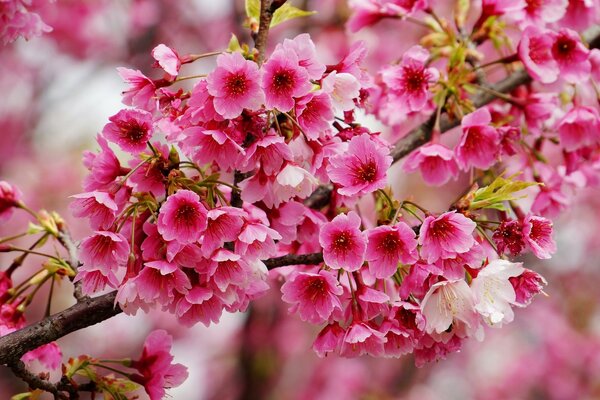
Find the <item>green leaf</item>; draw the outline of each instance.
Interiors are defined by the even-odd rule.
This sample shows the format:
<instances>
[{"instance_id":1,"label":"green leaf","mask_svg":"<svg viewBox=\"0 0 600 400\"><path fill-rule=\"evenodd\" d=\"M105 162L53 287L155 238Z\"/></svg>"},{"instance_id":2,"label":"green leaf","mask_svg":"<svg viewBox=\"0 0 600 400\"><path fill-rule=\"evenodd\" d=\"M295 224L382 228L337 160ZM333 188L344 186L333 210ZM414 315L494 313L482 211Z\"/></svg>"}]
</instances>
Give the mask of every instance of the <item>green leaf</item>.
<instances>
[{"instance_id":1,"label":"green leaf","mask_svg":"<svg viewBox=\"0 0 600 400\"><path fill-rule=\"evenodd\" d=\"M463 27L465 23L465 21L468 15L470 6L470 0L457 0L455 4L455 20L458 27Z\"/></svg>"},{"instance_id":2,"label":"green leaf","mask_svg":"<svg viewBox=\"0 0 600 400\"><path fill-rule=\"evenodd\" d=\"M304 17L316 14L316 11L308 11L302 10L289 4L290 3L286 3L274 12L270 27L276 26L283 22L300 17ZM246 4L248 4L248 0Z\"/></svg>"},{"instance_id":3,"label":"green leaf","mask_svg":"<svg viewBox=\"0 0 600 400\"><path fill-rule=\"evenodd\" d=\"M256 19L254 20L258 21L260 17L260 0L246 0L245 3L245 8L247 17L251 19Z\"/></svg>"},{"instance_id":4,"label":"green leaf","mask_svg":"<svg viewBox=\"0 0 600 400\"><path fill-rule=\"evenodd\" d=\"M234 34L232 34L231 38L228 45L227 50L231 52L242 52L242 48L236 35Z\"/></svg>"},{"instance_id":5,"label":"green leaf","mask_svg":"<svg viewBox=\"0 0 600 400\"><path fill-rule=\"evenodd\" d=\"M11 397L10 400L21 400L30 399L32 394L31 392L25 392L27 393L23 393L17 394Z\"/></svg>"},{"instance_id":6,"label":"green leaf","mask_svg":"<svg viewBox=\"0 0 600 400\"><path fill-rule=\"evenodd\" d=\"M472 210L487 208L506 211L506 207L502 202L516 200L526 196L515 196L515 193L532 186L538 185L538 183L512 180L521 173L518 173L506 178L499 176L489 185L478 189L474 194L473 199L470 203L469 209Z\"/></svg>"}]
</instances>

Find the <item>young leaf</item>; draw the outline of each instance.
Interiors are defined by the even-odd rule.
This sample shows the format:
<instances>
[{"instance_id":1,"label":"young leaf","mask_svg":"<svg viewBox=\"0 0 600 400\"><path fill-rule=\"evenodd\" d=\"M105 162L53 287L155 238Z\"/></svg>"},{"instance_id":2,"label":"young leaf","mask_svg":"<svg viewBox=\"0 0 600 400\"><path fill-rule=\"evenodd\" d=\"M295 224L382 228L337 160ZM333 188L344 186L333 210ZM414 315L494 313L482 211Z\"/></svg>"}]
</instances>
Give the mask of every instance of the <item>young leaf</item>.
<instances>
[{"instance_id":1,"label":"young leaf","mask_svg":"<svg viewBox=\"0 0 600 400\"><path fill-rule=\"evenodd\" d=\"M254 19L258 21L260 17L260 0L246 0L245 2L245 6L246 14L249 19Z\"/></svg>"},{"instance_id":2,"label":"young leaf","mask_svg":"<svg viewBox=\"0 0 600 400\"><path fill-rule=\"evenodd\" d=\"M312 15L316 13L316 11L308 11L302 10L289 4L290 3L286 3L276 10L273 16L270 27L276 26L285 21L301 17L304 17Z\"/></svg>"},{"instance_id":3,"label":"young leaf","mask_svg":"<svg viewBox=\"0 0 600 400\"><path fill-rule=\"evenodd\" d=\"M499 176L489 185L481 188L476 191L475 192L469 208L471 210L486 208L497 209L505 212L506 208L503 202L515 200L525 196L515 196L515 193L525 189L531 186L537 185L539 183L513 180L518 174L518 173L506 178Z\"/></svg>"}]
</instances>

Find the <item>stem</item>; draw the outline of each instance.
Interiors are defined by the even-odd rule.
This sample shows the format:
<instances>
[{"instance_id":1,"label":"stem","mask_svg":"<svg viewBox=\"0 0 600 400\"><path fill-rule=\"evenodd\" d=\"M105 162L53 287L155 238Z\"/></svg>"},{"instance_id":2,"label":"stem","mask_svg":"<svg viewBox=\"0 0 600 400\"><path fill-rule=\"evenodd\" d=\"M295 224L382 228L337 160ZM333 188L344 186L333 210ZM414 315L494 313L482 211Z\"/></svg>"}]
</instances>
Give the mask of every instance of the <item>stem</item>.
<instances>
[{"instance_id":1,"label":"stem","mask_svg":"<svg viewBox=\"0 0 600 400\"><path fill-rule=\"evenodd\" d=\"M211 52L200 54L190 54L186 60L186 63L190 63L202 58L206 58L208 57L215 56L228 52L218 51L213 51L215 52Z\"/></svg>"},{"instance_id":2,"label":"stem","mask_svg":"<svg viewBox=\"0 0 600 400\"><path fill-rule=\"evenodd\" d=\"M24 203L19 201L16 206L21 209L25 211L34 217L34 219L39 220L38 214L25 205Z\"/></svg>"},{"instance_id":3,"label":"stem","mask_svg":"<svg viewBox=\"0 0 600 400\"><path fill-rule=\"evenodd\" d=\"M207 77L207 75L205 74L201 74L197 75L185 76L176 78L174 82L177 82L187 80Z\"/></svg>"},{"instance_id":4,"label":"stem","mask_svg":"<svg viewBox=\"0 0 600 400\"><path fill-rule=\"evenodd\" d=\"M8 237L2 238L0 240L0 244L25 236L29 233L25 232L20 234Z\"/></svg>"},{"instance_id":5,"label":"stem","mask_svg":"<svg viewBox=\"0 0 600 400\"><path fill-rule=\"evenodd\" d=\"M523 108L524 104L520 101L516 99L511 96L497 91L492 88L487 87L482 85L471 83L471 85L482 91L486 92L515 106L519 108Z\"/></svg>"},{"instance_id":6,"label":"stem","mask_svg":"<svg viewBox=\"0 0 600 400\"><path fill-rule=\"evenodd\" d=\"M50 288L49 293L47 304L44 316L47 317L50 315L51 311L51 307L53 292L54 291L55 279L52 279Z\"/></svg>"},{"instance_id":7,"label":"stem","mask_svg":"<svg viewBox=\"0 0 600 400\"><path fill-rule=\"evenodd\" d=\"M9 250L7 251L11 251L22 252L27 254L38 255L47 258L51 258L58 261L62 260L58 257L44 253L35 251L33 250L20 248L13 246L9 246Z\"/></svg>"},{"instance_id":8,"label":"stem","mask_svg":"<svg viewBox=\"0 0 600 400\"><path fill-rule=\"evenodd\" d=\"M90 363L90 365L95 366L106 369L111 371L122 375L128 378L129 379L131 379L131 374L125 372L99 363Z\"/></svg>"}]
</instances>

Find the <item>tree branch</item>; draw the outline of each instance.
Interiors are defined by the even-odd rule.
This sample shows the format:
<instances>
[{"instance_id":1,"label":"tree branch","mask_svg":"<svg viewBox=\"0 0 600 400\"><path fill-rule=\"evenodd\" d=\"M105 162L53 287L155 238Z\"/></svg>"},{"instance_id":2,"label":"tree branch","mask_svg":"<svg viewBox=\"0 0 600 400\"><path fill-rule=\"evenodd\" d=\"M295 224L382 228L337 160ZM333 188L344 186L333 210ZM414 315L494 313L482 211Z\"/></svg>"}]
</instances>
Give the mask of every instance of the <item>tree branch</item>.
<instances>
[{"instance_id":1,"label":"tree branch","mask_svg":"<svg viewBox=\"0 0 600 400\"><path fill-rule=\"evenodd\" d=\"M276 10L285 4L286 0L261 0L259 24L259 29L255 39L255 47L258 52L257 64L261 66L265 58L266 47L271 21Z\"/></svg>"}]
</instances>

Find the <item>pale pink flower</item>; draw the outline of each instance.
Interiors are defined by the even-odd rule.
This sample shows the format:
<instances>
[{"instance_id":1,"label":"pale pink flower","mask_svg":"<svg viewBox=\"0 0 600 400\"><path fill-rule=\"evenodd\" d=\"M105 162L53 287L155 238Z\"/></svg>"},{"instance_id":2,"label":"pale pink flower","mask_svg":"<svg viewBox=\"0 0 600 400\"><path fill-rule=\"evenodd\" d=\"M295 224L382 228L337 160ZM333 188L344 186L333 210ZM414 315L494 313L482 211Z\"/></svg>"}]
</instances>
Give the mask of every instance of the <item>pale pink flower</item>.
<instances>
[{"instance_id":1,"label":"pale pink flower","mask_svg":"<svg viewBox=\"0 0 600 400\"><path fill-rule=\"evenodd\" d=\"M367 244L367 240L363 232L360 231L361 219L355 212L351 211L348 215L342 214L335 217L332 221L325 224L321 227L319 238L319 242L323 249L323 255L325 263L330 267L336 269L344 269L348 271L355 271L361 268L364 260Z\"/></svg>"},{"instance_id":2,"label":"pale pink flower","mask_svg":"<svg viewBox=\"0 0 600 400\"><path fill-rule=\"evenodd\" d=\"M565 15L560 21L560 25L577 31L582 32L591 25L598 22L599 16L598 4L593 0L568 0L568 7Z\"/></svg>"},{"instance_id":3,"label":"pale pink flower","mask_svg":"<svg viewBox=\"0 0 600 400\"><path fill-rule=\"evenodd\" d=\"M444 213L437 217L429 216L423 221L420 230L418 242L421 246L421 255L429 263L435 262L440 258L445 259L454 257L459 254L469 251L474 244L475 240L472 234L476 227L476 223L462 214L452 211Z\"/></svg>"},{"instance_id":4,"label":"pale pink flower","mask_svg":"<svg viewBox=\"0 0 600 400\"><path fill-rule=\"evenodd\" d=\"M417 261L418 255L416 251L417 243L414 232L405 222L400 222L392 226L385 225L374 228L367 231L368 239L368 243L366 253L366 259L369 265L369 271L377 278L386 278L390 277L397 271L399 262L407 264L411 264Z\"/></svg>"},{"instance_id":5,"label":"pale pink flower","mask_svg":"<svg viewBox=\"0 0 600 400\"><path fill-rule=\"evenodd\" d=\"M294 98L298 98L307 94L312 88L306 69L300 66L298 57L294 50L283 48L274 52L263 66L262 81L262 85L265 95L265 104L268 109L275 108L283 112L289 112L294 106Z\"/></svg>"},{"instance_id":6,"label":"pale pink flower","mask_svg":"<svg viewBox=\"0 0 600 400\"><path fill-rule=\"evenodd\" d=\"M354 99L359 98L361 85L357 78L351 74L347 73L333 71L324 78L321 83L323 92L329 94L335 109L340 112L353 110L355 106Z\"/></svg>"},{"instance_id":7,"label":"pale pink flower","mask_svg":"<svg viewBox=\"0 0 600 400\"><path fill-rule=\"evenodd\" d=\"M81 242L79 257L83 265L89 268L97 268L103 271L106 276L110 271L115 272L121 266L126 265L130 251L130 246L126 238L122 234L106 231L96 231L93 235L86 238Z\"/></svg>"},{"instance_id":8,"label":"pale pink flower","mask_svg":"<svg viewBox=\"0 0 600 400\"><path fill-rule=\"evenodd\" d=\"M426 320L425 332L430 333L444 334L451 326L454 333L466 333L463 337L470 336L471 333L479 328L479 324L478 315L475 309L475 297L471 289L464 280L457 280L453 281L441 281L431 286L421 303L421 311Z\"/></svg>"},{"instance_id":9,"label":"pale pink flower","mask_svg":"<svg viewBox=\"0 0 600 400\"><path fill-rule=\"evenodd\" d=\"M182 244L186 244L196 242L200 237L207 226L207 210L202 204L198 195L190 190L178 190L176 193L168 197L165 203L161 206L157 222L158 230L161 235L166 241L170 241L174 240Z\"/></svg>"},{"instance_id":10,"label":"pale pink flower","mask_svg":"<svg viewBox=\"0 0 600 400\"><path fill-rule=\"evenodd\" d=\"M426 9L430 3L426 0L351 0L349 4L353 12L347 23L349 28L352 32L356 32L364 27L373 25L382 19L388 17L396 17L413 14L417 11Z\"/></svg>"},{"instance_id":11,"label":"pale pink flower","mask_svg":"<svg viewBox=\"0 0 600 400\"><path fill-rule=\"evenodd\" d=\"M556 34L549 30L541 29L536 26L529 26L524 31L518 46L518 54L526 69L533 79L546 84L551 83L556 81L560 72L558 64L554 58L552 50L555 40Z\"/></svg>"},{"instance_id":12,"label":"pale pink flower","mask_svg":"<svg viewBox=\"0 0 600 400\"><path fill-rule=\"evenodd\" d=\"M104 126L102 133L107 140L116 144L124 151L134 154L141 152L145 149L152 135L152 115L146 111L140 110L130 110L124 109L109 118L110 122Z\"/></svg>"},{"instance_id":13,"label":"pale pink flower","mask_svg":"<svg viewBox=\"0 0 600 400\"><path fill-rule=\"evenodd\" d=\"M181 61L177 53L166 45L161 43L153 49L151 53L153 57L161 68L167 73L173 77L175 77L178 75L181 65Z\"/></svg>"},{"instance_id":14,"label":"pale pink flower","mask_svg":"<svg viewBox=\"0 0 600 400\"><path fill-rule=\"evenodd\" d=\"M268 208L276 207L282 202L273 194L273 186L277 175L269 176L262 171L258 170L259 171L241 182L237 185L240 187L242 200L249 203L254 203L258 201L263 201Z\"/></svg>"},{"instance_id":15,"label":"pale pink flower","mask_svg":"<svg viewBox=\"0 0 600 400\"><path fill-rule=\"evenodd\" d=\"M335 156L329 159L330 163L327 168L327 172L332 182L339 184L338 193L345 196L355 196L370 193L378 189L384 188L387 182L387 171L391 165L392 158L389 154L389 149L366 133L352 138L349 143L347 152Z\"/></svg>"},{"instance_id":16,"label":"pale pink flower","mask_svg":"<svg viewBox=\"0 0 600 400\"><path fill-rule=\"evenodd\" d=\"M184 295L191 286L189 278L176 264L165 261L159 260L158 261L146 262L143 268L135 278L136 285L140 299L148 303L152 303L157 301L164 306L172 302L175 297L174 290Z\"/></svg>"},{"instance_id":17,"label":"pale pink flower","mask_svg":"<svg viewBox=\"0 0 600 400\"><path fill-rule=\"evenodd\" d=\"M209 326L211 322L218 323L222 312L223 305L217 296L215 296L212 290L208 288L200 286L195 286L189 290L187 294L178 301L176 308L176 315L181 323L189 327L201 321L205 326Z\"/></svg>"},{"instance_id":18,"label":"pale pink flower","mask_svg":"<svg viewBox=\"0 0 600 400\"><path fill-rule=\"evenodd\" d=\"M122 102L127 105L137 107L151 112L155 110L158 104L155 93L157 87L154 81L145 76L141 71L120 67L116 69L123 80L130 85L128 89L123 92L123 97Z\"/></svg>"},{"instance_id":19,"label":"pale pink flower","mask_svg":"<svg viewBox=\"0 0 600 400\"><path fill-rule=\"evenodd\" d=\"M404 113L415 112L421 111L425 107L427 102L431 97L429 90L430 86L436 83L439 78L439 71L435 68L425 66L430 54L426 49L420 46L416 45L405 52L399 65L392 66L385 68L382 72L382 78L384 83L388 86L390 94L396 103L400 105L401 109Z\"/></svg>"},{"instance_id":20,"label":"pale pink flower","mask_svg":"<svg viewBox=\"0 0 600 400\"><path fill-rule=\"evenodd\" d=\"M297 56L300 66L306 69L309 79L315 80L319 80L322 76L326 69L325 65L317 60L316 48L308 33L304 33L297 36L293 39L284 39L283 43L277 46L276 50L279 48L288 49L292 50Z\"/></svg>"},{"instance_id":21,"label":"pale pink flower","mask_svg":"<svg viewBox=\"0 0 600 400\"><path fill-rule=\"evenodd\" d=\"M21 191L15 186L5 181L0 181L0 222L6 221L12 214L15 207L17 206L21 199L22 195Z\"/></svg>"},{"instance_id":22,"label":"pale pink flower","mask_svg":"<svg viewBox=\"0 0 600 400\"><path fill-rule=\"evenodd\" d=\"M589 79L591 70L591 63L589 60L589 51L580 40L579 34L569 29L564 28L559 30L555 37L552 49L552 54L557 63L560 70L560 77L570 83L583 83Z\"/></svg>"},{"instance_id":23,"label":"pale pink flower","mask_svg":"<svg viewBox=\"0 0 600 400\"><path fill-rule=\"evenodd\" d=\"M521 307L524 307L530 304L534 296L541 292L542 292L543 287L547 285L547 281L540 275L534 271L528 269L524 269L523 273L518 276L510 278L510 282L515 290L516 295L515 304Z\"/></svg>"},{"instance_id":24,"label":"pale pink flower","mask_svg":"<svg viewBox=\"0 0 600 400\"><path fill-rule=\"evenodd\" d=\"M15 0L2 0L0 3L0 20L2 23L0 26L0 41L2 45L6 45L22 37L26 40L29 40L36 36L40 36L44 33L51 32L53 29L43 21L39 14L31 11L28 7L31 7L31 1Z\"/></svg>"},{"instance_id":25,"label":"pale pink flower","mask_svg":"<svg viewBox=\"0 0 600 400\"><path fill-rule=\"evenodd\" d=\"M256 63L245 59L240 53L235 52L228 54L222 54L217 57L217 67L207 77L207 83L208 93L214 97L213 103L216 111L225 118L229 119L237 117L241 114L244 109L257 110L264 101L264 95L259 83L260 72Z\"/></svg>"},{"instance_id":26,"label":"pale pink flower","mask_svg":"<svg viewBox=\"0 0 600 400\"><path fill-rule=\"evenodd\" d=\"M527 243L536 257L543 259L547 259L551 258L551 254L556 251L556 244L552 237L552 222L546 218L529 215L523 220L523 235Z\"/></svg>"},{"instance_id":27,"label":"pale pink flower","mask_svg":"<svg viewBox=\"0 0 600 400\"><path fill-rule=\"evenodd\" d=\"M557 123L557 129L560 137L561 145L568 151L576 150L582 147L590 146L600 142L600 116L596 108L584 106L575 106L565 114Z\"/></svg>"},{"instance_id":28,"label":"pale pink flower","mask_svg":"<svg viewBox=\"0 0 600 400\"><path fill-rule=\"evenodd\" d=\"M428 185L440 186L446 183L452 178L456 178L458 174L458 167L454 157L453 151L440 144L431 143L420 147L411 153L405 161L403 167L406 172L414 172L419 169L424 180Z\"/></svg>"},{"instance_id":29,"label":"pale pink flower","mask_svg":"<svg viewBox=\"0 0 600 400\"><path fill-rule=\"evenodd\" d=\"M80 218L89 218L89 222L92 229L109 229L113 223L119 208L113 195L109 193L100 191L94 191L73 195L75 199L69 206L74 216Z\"/></svg>"},{"instance_id":30,"label":"pale pink flower","mask_svg":"<svg viewBox=\"0 0 600 400\"><path fill-rule=\"evenodd\" d=\"M487 108L482 108L462 118L461 126L463 132L459 143L455 149L456 157L459 165L463 170L467 170L472 166L485 170L492 166L497 160L500 149L499 145L501 138L497 130L490 125L491 121L491 116Z\"/></svg>"},{"instance_id":31,"label":"pale pink flower","mask_svg":"<svg viewBox=\"0 0 600 400\"><path fill-rule=\"evenodd\" d=\"M273 200L273 204L276 208L282 203L286 202L293 198L297 197L303 199L309 196L316 189L318 182L316 178L309 172L305 169L292 163L288 163L276 176L272 188L274 198Z\"/></svg>"},{"instance_id":32,"label":"pale pink flower","mask_svg":"<svg viewBox=\"0 0 600 400\"><path fill-rule=\"evenodd\" d=\"M322 91L318 91L309 93L305 96L299 99L296 104L296 114L298 119L298 123L301 127L308 138L313 140L317 140L331 129L331 123L334 119L334 111L330 96Z\"/></svg>"},{"instance_id":33,"label":"pale pink flower","mask_svg":"<svg viewBox=\"0 0 600 400\"><path fill-rule=\"evenodd\" d=\"M61 366L62 358L62 352L60 348L56 342L52 342L45 345L43 345L35 349L24 354L21 360L28 363L34 360L36 360L42 364L45 367L51 370L56 370Z\"/></svg>"},{"instance_id":34,"label":"pale pink flower","mask_svg":"<svg viewBox=\"0 0 600 400\"><path fill-rule=\"evenodd\" d=\"M335 311L341 313L342 307L339 297L343 294L343 289L339 284L333 274L328 271L322 270L317 273L308 273L300 272L291 276L284 284L281 289L282 293L282 300L292 305L289 309L290 313L298 312L302 320L315 324L320 324L327 321Z\"/></svg>"},{"instance_id":35,"label":"pale pink flower","mask_svg":"<svg viewBox=\"0 0 600 400\"><path fill-rule=\"evenodd\" d=\"M172 344L172 338L165 330L155 330L149 334L144 343L143 352L139 359L132 361L131 368L136 369L139 373L131 375L131 380L142 385L149 396L151 400L160 400L164 398L165 394L165 389L168 389L179 386L188 376L187 368L180 364L172 364L173 357L170 353Z\"/></svg>"},{"instance_id":36,"label":"pale pink flower","mask_svg":"<svg viewBox=\"0 0 600 400\"><path fill-rule=\"evenodd\" d=\"M549 23L558 22L565 14L569 0L526 0L526 4L523 14L519 13L510 19L520 22L520 26L527 26L529 25L542 27Z\"/></svg>"},{"instance_id":37,"label":"pale pink flower","mask_svg":"<svg viewBox=\"0 0 600 400\"><path fill-rule=\"evenodd\" d=\"M271 209L269 213L270 224L272 228L278 232L282 237L279 243L284 244L291 244L297 237L297 232L299 224L304 220L308 209L302 203L294 201L290 201L283 204L278 208Z\"/></svg>"},{"instance_id":38,"label":"pale pink flower","mask_svg":"<svg viewBox=\"0 0 600 400\"><path fill-rule=\"evenodd\" d=\"M503 324L512 322L514 315L511 305L516 304L516 296L515 291L509 279L520 275L525 271L521 263L513 263L506 260L497 259L492 261L487 265L479 270L477 276L472 282L471 289L475 295L476 301L475 308L477 311L490 326L499 327Z\"/></svg>"}]
</instances>

